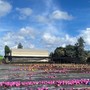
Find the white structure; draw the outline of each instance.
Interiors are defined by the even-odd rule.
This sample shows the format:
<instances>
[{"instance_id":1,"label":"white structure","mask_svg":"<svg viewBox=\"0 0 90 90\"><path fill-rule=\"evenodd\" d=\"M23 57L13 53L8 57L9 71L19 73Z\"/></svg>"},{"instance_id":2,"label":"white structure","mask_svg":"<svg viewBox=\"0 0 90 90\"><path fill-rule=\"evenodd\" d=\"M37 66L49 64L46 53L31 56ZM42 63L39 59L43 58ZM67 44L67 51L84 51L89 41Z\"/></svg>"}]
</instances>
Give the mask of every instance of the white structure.
<instances>
[{"instance_id":1,"label":"white structure","mask_svg":"<svg viewBox=\"0 0 90 90\"><path fill-rule=\"evenodd\" d=\"M44 50L40 50L30 49L12 49L11 51L11 55L14 56L20 56L33 57L48 57L49 55L48 51Z\"/></svg>"},{"instance_id":2,"label":"white structure","mask_svg":"<svg viewBox=\"0 0 90 90\"><path fill-rule=\"evenodd\" d=\"M33 49L12 49L11 52L10 56L12 61L17 62L18 61L20 61L23 62L21 61L26 62L49 62L49 54L47 50Z\"/></svg>"}]
</instances>

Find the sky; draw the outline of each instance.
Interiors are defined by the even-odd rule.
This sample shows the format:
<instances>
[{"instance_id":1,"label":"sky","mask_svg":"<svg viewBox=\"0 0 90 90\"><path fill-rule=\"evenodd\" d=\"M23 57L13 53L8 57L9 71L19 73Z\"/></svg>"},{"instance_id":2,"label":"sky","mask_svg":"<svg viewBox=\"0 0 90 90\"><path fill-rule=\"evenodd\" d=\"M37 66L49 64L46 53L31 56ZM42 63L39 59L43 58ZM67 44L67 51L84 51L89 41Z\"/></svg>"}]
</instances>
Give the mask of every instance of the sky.
<instances>
[{"instance_id":1,"label":"sky","mask_svg":"<svg viewBox=\"0 0 90 90\"><path fill-rule=\"evenodd\" d=\"M83 38L85 42L85 49L86 49L90 50L90 0L0 0L0 54L4 54L4 46L7 45L12 49L13 48L17 48L18 43L21 43L23 46L23 48L44 49L45 49L49 51L50 52L54 50L55 50L55 48L60 46L64 47L69 44L74 45L79 37L83 37Z\"/></svg>"}]
</instances>

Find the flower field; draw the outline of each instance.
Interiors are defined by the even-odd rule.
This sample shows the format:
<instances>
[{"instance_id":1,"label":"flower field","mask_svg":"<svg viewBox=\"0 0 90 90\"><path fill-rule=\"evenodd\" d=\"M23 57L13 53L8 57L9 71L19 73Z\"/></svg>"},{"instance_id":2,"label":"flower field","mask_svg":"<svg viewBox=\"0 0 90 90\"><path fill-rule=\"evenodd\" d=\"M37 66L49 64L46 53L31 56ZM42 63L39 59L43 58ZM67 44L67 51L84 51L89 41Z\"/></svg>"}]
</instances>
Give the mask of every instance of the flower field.
<instances>
[{"instance_id":1,"label":"flower field","mask_svg":"<svg viewBox=\"0 0 90 90\"><path fill-rule=\"evenodd\" d=\"M89 65L85 65L81 64L80 65L76 64L78 65L72 64L13 64L9 65L8 64L4 65L0 65L0 90L90 90L90 67Z\"/></svg>"}]
</instances>

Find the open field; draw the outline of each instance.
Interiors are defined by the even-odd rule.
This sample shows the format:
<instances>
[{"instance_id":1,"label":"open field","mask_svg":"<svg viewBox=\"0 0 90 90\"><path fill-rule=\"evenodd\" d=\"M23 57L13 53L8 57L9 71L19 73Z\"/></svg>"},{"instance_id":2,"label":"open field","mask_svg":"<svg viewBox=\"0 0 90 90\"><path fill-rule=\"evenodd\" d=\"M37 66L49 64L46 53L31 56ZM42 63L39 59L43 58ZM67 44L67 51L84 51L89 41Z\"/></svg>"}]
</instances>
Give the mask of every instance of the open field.
<instances>
[{"instance_id":1,"label":"open field","mask_svg":"<svg viewBox=\"0 0 90 90\"><path fill-rule=\"evenodd\" d=\"M3 56L0 56L0 60L4 59L3 58Z\"/></svg>"},{"instance_id":2,"label":"open field","mask_svg":"<svg viewBox=\"0 0 90 90\"><path fill-rule=\"evenodd\" d=\"M0 65L2 63L3 57L4 56L0 56Z\"/></svg>"},{"instance_id":3,"label":"open field","mask_svg":"<svg viewBox=\"0 0 90 90\"><path fill-rule=\"evenodd\" d=\"M8 64L4 64L6 65L0 65L0 90L90 90L89 87L90 89L90 65L86 65L80 64L82 65L68 64L10 64L12 65Z\"/></svg>"}]
</instances>

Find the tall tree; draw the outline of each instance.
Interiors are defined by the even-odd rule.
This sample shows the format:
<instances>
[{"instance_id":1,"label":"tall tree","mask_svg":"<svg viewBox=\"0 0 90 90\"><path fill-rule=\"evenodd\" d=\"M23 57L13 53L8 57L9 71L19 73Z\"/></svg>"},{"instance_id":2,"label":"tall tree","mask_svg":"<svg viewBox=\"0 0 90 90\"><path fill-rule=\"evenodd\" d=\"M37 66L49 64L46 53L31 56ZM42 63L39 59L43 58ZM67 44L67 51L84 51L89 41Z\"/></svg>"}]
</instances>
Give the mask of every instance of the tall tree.
<instances>
[{"instance_id":1,"label":"tall tree","mask_svg":"<svg viewBox=\"0 0 90 90\"><path fill-rule=\"evenodd\" d=\"M77 58L80 62L81 63L85 63L86 61L86 53L84 49L84 43L85 43L82 37L80 37L75 45L76 52L76 56Z\"/></svg>"},{"instance_id":2,"label":"tall tree","mask_svg":"<svg viewBox=\"0 0 90 90\"><path fill-rule=\"evenodd\" d=\"M20 49L24 48L23 47L21 43L19 43L17 48Z\"/></svg>"},{"instance_id":3,"label":"tall tree","mask_svg":"<svg viewBox=\"0 0 90 90\"><path fill-rule=\"evenodd\" d=\"M7 56L11 51L9 47L10 46L5 45L4 52L5 50L5 56Z\"/></svg>"}]
</instances>

